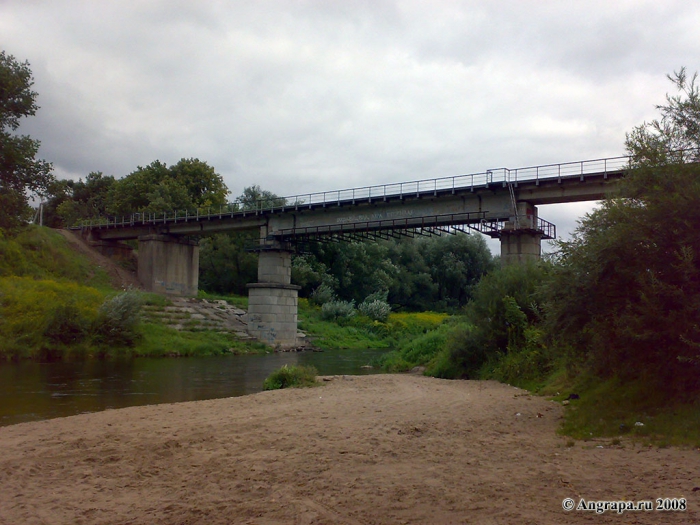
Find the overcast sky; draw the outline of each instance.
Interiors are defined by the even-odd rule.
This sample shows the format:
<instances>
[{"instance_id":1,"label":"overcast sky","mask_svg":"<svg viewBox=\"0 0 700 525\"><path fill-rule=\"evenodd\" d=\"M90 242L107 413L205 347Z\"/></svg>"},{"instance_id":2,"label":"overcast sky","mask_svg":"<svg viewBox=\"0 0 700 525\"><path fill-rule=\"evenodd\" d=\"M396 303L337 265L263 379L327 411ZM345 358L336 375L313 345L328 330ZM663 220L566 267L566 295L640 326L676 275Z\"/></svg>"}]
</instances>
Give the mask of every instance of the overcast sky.
<instances>
[{"instance_id":1,"label":"overcast sky","mask_svg":"<svg viewBox=\"0 0 700 525\"><path fill-rule=\"evenodd\" d=\"M0 0L0 33L4 50L32 66L40 111L20 128L42 142L41 156L54 164L56 176L77 179L94 170L121 177L157 159L169 164L194 156L209 163L222 175L234 198L253 183L280 195L478 172L499 167L510 168L622 155L626 131L657 116L656 107L672 87L665 75L684 66L695 72L700 51L700 2L685 0L626 0L580 1L476 0L470 1L298 0L223 1L189 0ZM541 207L540 216L556 223L564 236L591 204Z\"/></svg>"}]
</instances>

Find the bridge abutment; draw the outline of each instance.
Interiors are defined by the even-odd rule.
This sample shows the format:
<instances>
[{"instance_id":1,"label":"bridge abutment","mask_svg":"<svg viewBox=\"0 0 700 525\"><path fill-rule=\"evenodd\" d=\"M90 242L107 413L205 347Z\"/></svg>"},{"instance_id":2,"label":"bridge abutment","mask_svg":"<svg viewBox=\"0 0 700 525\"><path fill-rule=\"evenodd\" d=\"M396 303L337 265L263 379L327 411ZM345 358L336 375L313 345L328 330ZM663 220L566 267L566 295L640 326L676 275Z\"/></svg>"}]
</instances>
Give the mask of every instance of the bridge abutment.
<instances>
[{"instance_id":1,"label":"bridge abutment","mask_svg":"<svg viewBox=\"0 0 700 525\"><path fill-rule=\"evenodd\" d=\"M199 255L198 241L187 238L164 235L151 234L138 237L138 266L137 275L139 280L146 290L158 293L182 296L196 296L198 291Z\"/></svg>"},{"instance_id":2,"label":"bridge abutment","mask_svg":"<svg viewBox=\"0 0 700 525\"><path fill-rule=\"evenodd\" d=\"M100 254L105 256L122 264L129 266L135 265L137 262L132 246L120 241L113 241L93 240L88 237L86 241L88 245L99 252Z\"/></svg>"},{"instance_id":3,"label":"bridge abutment","mask_svg":"<svg viewBox=\"0 0 700 525\"><path fill-rule=\"evenodd\" d=\"M297 320L298 292L301 287L291 284L291 270L292 252L276 244L269 246L261 246L259 254L258 271L258 283L247 284L249 297L248 314L248 333L263 342L274 346L289 347L297 346Z\"/></svg>"}]
</instances>

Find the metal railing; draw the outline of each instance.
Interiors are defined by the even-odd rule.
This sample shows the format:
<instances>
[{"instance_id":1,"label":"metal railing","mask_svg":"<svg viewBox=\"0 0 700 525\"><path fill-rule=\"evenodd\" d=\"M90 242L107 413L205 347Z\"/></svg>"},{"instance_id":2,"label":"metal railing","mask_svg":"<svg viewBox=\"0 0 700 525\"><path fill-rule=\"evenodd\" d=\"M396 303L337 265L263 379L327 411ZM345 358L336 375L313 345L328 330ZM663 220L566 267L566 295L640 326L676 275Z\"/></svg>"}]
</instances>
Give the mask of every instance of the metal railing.
<instances>
[{"instance_id":1,"label":"metal railing","mask_svg":"<svg viewBox=\"0 0 700 525\"><path fill-rule=\"evenodd\" d=\"M566 178L623 171L629 166L630 156L614 157L510 169L506 168L493 169L478 173L412 181L302 194L286 197L260 199L252 203L238 199L223 206L191 210L164 211L159 213L147 212L137 212L119 217L103 217L82 221L81 228L116 228L239 217L320 207L338 206L360 202L384 201L424 196L470 191L496 183L508 184Z\"/></svg>"}]
</instances>

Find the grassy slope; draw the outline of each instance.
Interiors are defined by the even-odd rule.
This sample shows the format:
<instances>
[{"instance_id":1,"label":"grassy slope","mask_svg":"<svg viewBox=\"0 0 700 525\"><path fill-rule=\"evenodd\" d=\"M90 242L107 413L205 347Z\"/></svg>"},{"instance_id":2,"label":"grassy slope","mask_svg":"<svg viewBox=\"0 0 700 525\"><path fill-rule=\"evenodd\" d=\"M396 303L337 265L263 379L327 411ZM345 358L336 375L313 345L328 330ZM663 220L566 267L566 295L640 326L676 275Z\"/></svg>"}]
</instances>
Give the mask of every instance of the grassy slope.
<instances>
[{"instance_id":1,"label":"grassy slope","mask_svg":"<svg viewBox=\"0 0 700 525\"><path fill-rule=\"evenodd\" d=\"M126 355L137 356L185 356L220 355L226 353L260 353L267 350L262 345L240 341L231 335L207 331L193 333L181 332L158 323L148 322L140 324L137 329L140 336L134 347L125 347L97 345L88 338L70 341L70 328L78 333L88 331L96 318L99 307L107 299L119 292L111 287L107 273L82 255L72 250L61 235L49 229L30 226L13 236L0 236L0 359L47 359ZM151 294L144 294L144 302L165 300Z\"/></svg>"}]
</instances>

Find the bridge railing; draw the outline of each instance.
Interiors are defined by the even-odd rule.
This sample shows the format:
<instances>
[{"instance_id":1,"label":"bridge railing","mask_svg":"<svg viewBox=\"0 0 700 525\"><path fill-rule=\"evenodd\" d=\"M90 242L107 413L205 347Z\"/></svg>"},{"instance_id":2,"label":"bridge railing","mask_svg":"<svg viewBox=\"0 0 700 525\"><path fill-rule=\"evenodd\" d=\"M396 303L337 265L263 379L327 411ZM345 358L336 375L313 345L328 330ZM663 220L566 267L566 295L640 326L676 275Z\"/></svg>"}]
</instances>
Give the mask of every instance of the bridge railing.
<instances>
[{"instance_id":1,"label":"bridge railing","mask_svg":"<svg viewBox=\"0 0 700 525\"><path fill-rule=\"evenodd\" d=\"M597 173L619 172L627 167L629 162L629 156L615 157L511 169L499 168L478 173L411 181L303 194L284 198L286 206L319 205L330 205L362 200L362 201L421 195L432 192L454 191L481 187L493 183L513 183L545 179L579 176Z\"/></svg>"},{"instance_id":2,"label":"bridge railing","mask_svg":"<svg viewBox=\"0 0 700 525\"><path fill-rule=\"evenodd\" d=\"M181 222L265 213L305 207L338 205L360 201L383 200L416 196L477 189L493 183L516 183L530 181L614 172L618 172L627 168L630 161L630 156L614 157L528 167L512 169L506 168L491 169L484 172L420 180L310 193L272 199L262 199L253 203L236 200L222 206L191 210L166 211L158 213L148 212L138 212L119 217L101 217L83 221L82 227L120 227Z\"/></svg>"}]
</instances>

